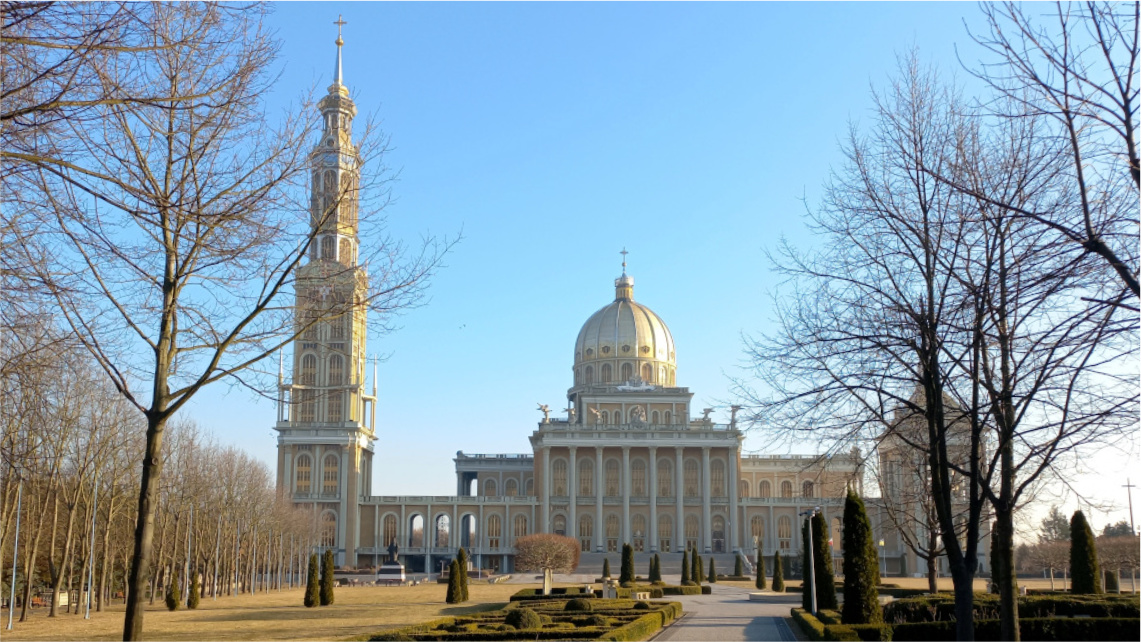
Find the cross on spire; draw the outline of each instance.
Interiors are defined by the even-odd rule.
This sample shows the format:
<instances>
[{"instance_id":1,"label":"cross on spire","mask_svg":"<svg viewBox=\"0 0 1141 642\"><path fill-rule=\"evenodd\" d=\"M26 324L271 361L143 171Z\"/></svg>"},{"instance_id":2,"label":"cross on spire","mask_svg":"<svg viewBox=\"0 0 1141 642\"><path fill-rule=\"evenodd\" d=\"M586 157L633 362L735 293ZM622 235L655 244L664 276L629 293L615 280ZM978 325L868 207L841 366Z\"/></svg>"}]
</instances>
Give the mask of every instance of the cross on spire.
<instances>
[{"instance_id":1,"label":"cross on spire","mask_svg":"<svg viewBox=\"0 0 1141 642\"><path fill-rule=\"evenodd\" d=\"M623 275L627 274L626 273L627 264L626 259L627 252L624 247L620 253L623 257L622 264L623 271Z\"/></svg>"},{"instance_id":2,"label":"cross on spire","mask_svg":"<svg viewBox=\"0 0 1141 642\"><path fill-rule=\"evenodd\" d=\"M333 23L338 26L338 37L336 43L338 46L343 45L342 34L341 32L342 28L347 22L343 20L343 16L339 15L338 20Z\"/></svg>"}]
</instances>

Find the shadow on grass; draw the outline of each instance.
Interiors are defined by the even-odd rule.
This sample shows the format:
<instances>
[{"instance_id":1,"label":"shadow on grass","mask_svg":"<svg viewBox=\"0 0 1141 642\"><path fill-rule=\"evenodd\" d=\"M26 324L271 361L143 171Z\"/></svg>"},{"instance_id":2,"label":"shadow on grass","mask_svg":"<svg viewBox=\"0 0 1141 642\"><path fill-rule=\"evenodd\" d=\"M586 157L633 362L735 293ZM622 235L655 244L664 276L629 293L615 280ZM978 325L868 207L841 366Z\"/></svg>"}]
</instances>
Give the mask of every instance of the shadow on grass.
<instances>
[{"instance_id":1,"label":"shadow on grass","mask_svg":"<svg viewBox=\"0 0 1141 642\"><path fill-rule=\"evenodd\" d=\"M465 606L461 606L449 607L441 610L440 617L466 615L466 614L490 611L501 609L508 605L507 601L499 603L487 603Z\"/></svg>"}]
</instances>

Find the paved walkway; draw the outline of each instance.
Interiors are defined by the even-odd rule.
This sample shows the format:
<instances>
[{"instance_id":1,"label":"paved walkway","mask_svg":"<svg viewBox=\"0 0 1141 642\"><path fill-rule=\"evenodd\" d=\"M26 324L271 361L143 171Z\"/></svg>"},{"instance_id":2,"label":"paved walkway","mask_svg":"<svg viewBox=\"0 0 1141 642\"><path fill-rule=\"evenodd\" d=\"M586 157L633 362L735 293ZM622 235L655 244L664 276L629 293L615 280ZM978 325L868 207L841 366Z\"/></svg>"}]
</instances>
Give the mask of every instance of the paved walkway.
<instances>
[{"instance_id":1,"label":"paved walkway","mask_svg":"<svg viewBox=\"0 0 1141 642\"><path fill-rule=\"evenodd\" d=\"M768 600L761 602L753 602L748 599L749 590L714 584L712 595L670 597L671 601L681 601L686 614L655 638L653 642L686 641L754 641L767 640L793 642L797 639L785 621L790 609L800 604L800 595L768 593Z\"/></svg>"}]
</instances>

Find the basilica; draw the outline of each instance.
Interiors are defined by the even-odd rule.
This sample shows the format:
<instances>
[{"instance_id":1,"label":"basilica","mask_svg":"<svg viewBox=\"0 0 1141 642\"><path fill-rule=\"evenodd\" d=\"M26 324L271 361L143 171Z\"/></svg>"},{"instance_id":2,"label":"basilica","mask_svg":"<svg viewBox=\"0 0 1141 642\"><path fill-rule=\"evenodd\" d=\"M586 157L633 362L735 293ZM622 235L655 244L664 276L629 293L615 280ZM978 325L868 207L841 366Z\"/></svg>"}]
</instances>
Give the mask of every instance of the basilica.
<instances>
[{"instance_id":1,"label":"basilica","mask_svg":"<svg viewBox=\"0 0 1141 642\"><path fill-rule=\"evenodd\" d=\"M394 542L410 571L435 572L464 546L482 568L511 572L515 538L532 533L559 533L576 538L586 556L614 553L627 543L640 553L679 553L688 549L710 554L742 554L747 560L776 553L799 554L801 512L818 507L832 526L835 555L839 553L843 490L850 483L863 493L864 465L858 450L828 457L745 454L735 409L728 425L713 422L710 409L697 411L677 369L677 345L665 321L635 298L634 281L624 265L607 303L586 318L570 352L573 376L561 417L542 405L543 418L529 434L529 451L519 454L457 453L455 496L370 496L374 448L376 387L366 390L364 310L354 308L307 325L294 342L290 376L281 376L278 417L277 487L284 498L311 510L320 523L321 546L334 550L339 567L372 568ZM312 156L314 248L298 276L297 318L306 320L317 299L359 300L367 283L363 267L357 264L356 196L342 187L356 185L357 157L350 130L356 110L341 76L341 40L338 36L334 82L319 105L325 130ZM882 520L874 514L887 573L919 570L898 536L878 527Z\"/></svg>"}]
</instances>

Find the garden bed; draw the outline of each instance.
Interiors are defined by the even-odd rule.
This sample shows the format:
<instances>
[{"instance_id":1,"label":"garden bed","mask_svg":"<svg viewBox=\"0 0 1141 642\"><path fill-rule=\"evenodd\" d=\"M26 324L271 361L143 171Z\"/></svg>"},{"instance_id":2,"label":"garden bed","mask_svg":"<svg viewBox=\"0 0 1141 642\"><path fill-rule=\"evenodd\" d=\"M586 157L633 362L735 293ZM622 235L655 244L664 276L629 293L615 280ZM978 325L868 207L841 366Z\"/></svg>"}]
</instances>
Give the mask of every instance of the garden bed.
<instances>
[{"instance_id":1,"label":"garden bed","mask_svg":"<svg viewBox=\"0 0 1141 642\"><path fill-rule=\"evenodd\" d=\"M370 640L611 640L617 641L644 640L681 615L681 604L674 602L637 602L630 600L608 600L580 597L569 601L565 596L561 600L546 599L521 603L517 601L504 609L462 616L441 618L420 624L375 634Z\"/></svg>"}]
</instances>

